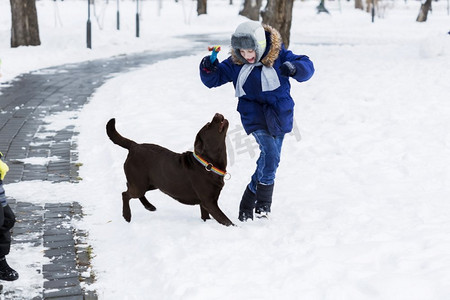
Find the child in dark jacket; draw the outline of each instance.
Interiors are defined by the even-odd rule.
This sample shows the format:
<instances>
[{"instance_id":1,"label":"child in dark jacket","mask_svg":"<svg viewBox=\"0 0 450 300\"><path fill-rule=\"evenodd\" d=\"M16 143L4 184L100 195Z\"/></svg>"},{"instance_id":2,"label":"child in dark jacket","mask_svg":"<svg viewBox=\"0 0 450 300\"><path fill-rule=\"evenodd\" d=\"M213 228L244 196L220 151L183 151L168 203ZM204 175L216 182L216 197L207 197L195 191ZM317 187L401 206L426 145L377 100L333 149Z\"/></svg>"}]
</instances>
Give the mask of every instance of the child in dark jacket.
<instances>
[{"instance_id":1,"label":"child in dark jacket","mask_svg":"<svg viewBox=\"0 0 450 300\"><path fill-rule=\"evenodd\" d=\"M281 151L284 135L293 129L293 114L294 102L290 94L290 87L289 76L300 82L308 81L314 73L314 65L307 56L295 54L284 48L279 32L270 26L262 25L258 22L248 21L238 26L231 38L231 56L219 64L217 59L211 62L210 56L204 57L200 64L200 76L203 83L209 88L217 87L229 82L233 82L238 100L237 110L240 114L243 127L247 134L252 134L259 146L261 152L257 162L256 170L247 186L240 203L238 219L242 221L253 220L253 210L257 217L267 217L271 209L275 175L279 164Z\"/></svg>"},{"instance_id":2,"label":"child in dark jacket","mask_svg":"<svg viewBox=\"0 0 450 300\"><path fill-rule=\"evenodd\" d=\"M0 151L0 280L11 281L17 280L19 276L17 272L14 270L7 264L5 256L10 252L11 239L11 235L10 231L15 223L15 216L13 212L7 202L3 185L3 180L6 174L9 170L9 167L1 159L3 155Z\"/></svg>"}]
</instances>

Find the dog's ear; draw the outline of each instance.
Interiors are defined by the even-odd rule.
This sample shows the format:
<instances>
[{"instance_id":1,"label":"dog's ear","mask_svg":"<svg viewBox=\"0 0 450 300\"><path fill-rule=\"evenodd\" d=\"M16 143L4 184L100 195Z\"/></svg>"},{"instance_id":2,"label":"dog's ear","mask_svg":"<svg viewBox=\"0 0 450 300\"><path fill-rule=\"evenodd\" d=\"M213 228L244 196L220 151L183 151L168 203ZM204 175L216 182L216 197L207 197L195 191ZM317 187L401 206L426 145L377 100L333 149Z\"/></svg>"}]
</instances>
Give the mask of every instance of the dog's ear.
<instances>
[{"instance_id":1,"label":"dog's ear","mask_svg":"<svg viewBox=\"0 0 450 300\"><path fill-rule=\"evenodd\" d=\"M204 147L204 143L200 135L201 134L197 134L194 144L194 149L195 153L199 154L203 153Z\"/></svg>"}]
</instances>

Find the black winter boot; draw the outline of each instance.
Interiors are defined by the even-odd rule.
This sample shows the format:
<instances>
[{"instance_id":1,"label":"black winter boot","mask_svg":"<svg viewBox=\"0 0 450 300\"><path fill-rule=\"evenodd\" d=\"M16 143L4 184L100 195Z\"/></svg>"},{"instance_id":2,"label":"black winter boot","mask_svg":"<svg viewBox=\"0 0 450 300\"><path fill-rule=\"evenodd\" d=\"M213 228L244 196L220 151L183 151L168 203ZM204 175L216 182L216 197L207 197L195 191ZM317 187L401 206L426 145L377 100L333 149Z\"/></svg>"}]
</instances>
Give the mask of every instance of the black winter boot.
<instances>
[{"instance_id":1,"label":"black winter boot","mask_svg":"<svg viewBox=\"0 0 450 300\"><path fill-rule=\"evenodd\" d=\"M271 212L272 196L273 196L274 184L270 185L258 184L257 187L256 195L256 199L255 214L257 218L268 218L268 214Z\"/></svg>"},{"instance_id":2,"label":"black winter boot","mask_svg":"<svg viewBox=\"0 0 450 300\"><path fill-rule=\"evenodd\" d=\"M19 274L8 265L6 261L5 257L1 257L0 260L0 280L10 281L14 281L18 279L19 278Z\"/></svg>"},{"instance_id":3,"label":"black winter boot","mask_svg":"<svg viewBox=\"0 0 450 300\"><path fill-rule=\"evenodd\" d=\"M249 219L253 220L253 211L255 207L255 205L256 195L250 190L248 186L247 186L242 197L240 204L239 210L239 214L238 218L241 222L245 222Z\"/></svg>"}]
</instances>

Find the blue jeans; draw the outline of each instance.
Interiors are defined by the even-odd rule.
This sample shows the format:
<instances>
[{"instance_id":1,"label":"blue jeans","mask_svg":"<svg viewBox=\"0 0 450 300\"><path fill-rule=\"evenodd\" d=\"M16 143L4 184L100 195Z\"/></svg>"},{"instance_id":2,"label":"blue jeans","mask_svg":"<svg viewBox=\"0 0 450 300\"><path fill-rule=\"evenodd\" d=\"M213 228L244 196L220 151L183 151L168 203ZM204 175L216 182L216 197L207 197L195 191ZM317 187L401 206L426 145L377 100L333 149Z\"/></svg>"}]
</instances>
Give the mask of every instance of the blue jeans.
<instances>
[{"instance_id":1,"label":"blue jeans","mask_svg":"<svg viewBox=\"0 0 450 300\"><path fill-rule=\"evenodd\" d=\"M270 185L274 184L275 175L280 161L281 155L281 151L284 135L277 136L273 136L269 134L266 130L258 130L252 133L255 138L259 146L261 152L259 157L257 161L257 167L255 172L252 176L250 184L248 185L250 190L254 193L256 193L256 188L258 183L266 185Z\"/></svg>"}]
</instances>

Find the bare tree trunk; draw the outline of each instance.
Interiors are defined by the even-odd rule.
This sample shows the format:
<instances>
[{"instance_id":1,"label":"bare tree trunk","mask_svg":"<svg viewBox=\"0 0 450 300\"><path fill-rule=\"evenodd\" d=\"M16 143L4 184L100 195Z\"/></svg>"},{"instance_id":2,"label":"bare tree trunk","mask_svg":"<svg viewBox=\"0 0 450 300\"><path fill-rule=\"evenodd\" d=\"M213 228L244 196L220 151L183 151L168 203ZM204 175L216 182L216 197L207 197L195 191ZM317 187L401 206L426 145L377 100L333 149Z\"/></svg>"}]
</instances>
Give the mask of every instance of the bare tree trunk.
<instances>
[{"instance_id":1,"label":"bare tree trunk","mask_svg":"<svg viewBox=\"0 0 450 300\"><path fill-rule=\"evenodd\" d=\"M359 9L363 10L364 9L363 5L363 1L361 0L355 0L355 9Z\"/></svg>"},{"instance_id":2,"label":"bare tree trunk","mask_svg":"<svg viewBox=\"0 0 450 300\"><path fill-rule=\"evenodd\" d=\"M207 0L197 0L197 13L198 15L207 14Z\"/></svg>"},{"instance_id":3,"label":"bare tree trunk","mask_svg":"<svg viewBox=\"0 0 450 300\"><path fill-rule=\"evenodd\" d=\"M263 23L269 25L273 27L279 31L283 40L285 47L288 48L290 40L290 32L292 20L292 16L293 4L294 0L267 0L267 4L265 8L261 13L263 19Z\"/></svg>"},{"instance_id":4,"label":"bare tree trunk","mask_svg":"<svg viewBox=\"0 0 450 300\"><path fill-rule=\"evenodd\" d=\"M255 21L258 21L262 4L262 0L245 0L244 4L244 8L239 12L239 14L248 18Z\"/></svg>"},{"instance_id":5,"label":"bare tree trunk","mask_svg":"<svg viewBox=\"0 0 450 300\"><path fill-rule=\"evenodd\" d=\"M35 0L10 0L11 8L12 21L11 36L11 47L28 46L35 46L41 44L39 35L39 31L37 13L36 9Z\"/></svg>"},{"instance_id":6,"label":"bare tree trunk","mask_svg":"<svg viewBox=\"0 0 450 300\"><path fill-rule=\"evenodd\" d=\"M416 20L418 22L426 22L428 13L432 8L431 7L432 1L430 0L426 0L426 2L422 4L420 9L419 14Z\"/></svg>"}]
</instances>

